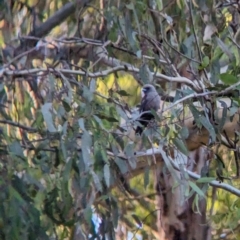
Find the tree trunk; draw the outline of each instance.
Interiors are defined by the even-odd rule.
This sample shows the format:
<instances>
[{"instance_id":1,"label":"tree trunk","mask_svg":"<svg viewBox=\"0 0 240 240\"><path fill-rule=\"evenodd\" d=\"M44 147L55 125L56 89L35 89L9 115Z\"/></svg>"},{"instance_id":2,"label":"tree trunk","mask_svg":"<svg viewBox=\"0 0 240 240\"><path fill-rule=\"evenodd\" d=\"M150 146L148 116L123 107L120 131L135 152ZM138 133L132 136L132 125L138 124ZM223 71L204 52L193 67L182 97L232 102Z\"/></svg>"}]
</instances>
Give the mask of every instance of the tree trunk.
<instances>
[{"instance_id":1,"label":"tree trunk","mask_svg":"<svg viewBox=\"0 0 240 240\"><path fill-rule=\"evenodd\" d=\"M166 173L166 169L162 168L155 171L156 190L157 194L156 199L156 209L160 209L157 213L157 226L160 237L161 240L211 240L211 229L207 222L206 215L206 199L198 200L199 212L201 213L198 213L196 208L193 209L195 194L190 198L186 199L185 195L187 184L186 180L181 175L181 173L175 171L175 174L180 178L180 185L173 189L174 180L172 174ZM192 152L184 165L190 170L194 171L200 174L202 168L205 164L208 157L208 152L203 148L201 148L193 152Z\"/></svg>"}]
</instances>

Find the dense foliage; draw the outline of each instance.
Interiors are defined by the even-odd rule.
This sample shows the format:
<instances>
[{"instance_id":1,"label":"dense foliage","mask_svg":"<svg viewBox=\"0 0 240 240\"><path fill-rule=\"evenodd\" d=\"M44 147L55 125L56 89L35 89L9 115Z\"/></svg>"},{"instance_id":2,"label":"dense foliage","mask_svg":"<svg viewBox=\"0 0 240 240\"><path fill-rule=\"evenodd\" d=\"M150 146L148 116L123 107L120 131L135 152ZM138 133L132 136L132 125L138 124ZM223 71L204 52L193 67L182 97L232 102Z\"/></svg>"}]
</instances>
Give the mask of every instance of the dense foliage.
<instances>
[{"instance_id":1,"label":"dense foliage","mask_svg":"<svg viewBox=\"0 0 240 240\"><path fill-rule=\"evenodd\" d=\"M201 225L207 225L205 239L218 239L222 236L230 239L239 237L239 192L237 188L240 174L239 161L239 53L239 3L229 1L216 2L209 0L187 1L140 0L128 1L94 0L73 2L53 0L36 1L32 0L12 1L0 1L0 44L2 49L0 61L0 137L0 239L136 239L177 239L202 239L190 231L200 225L197 219L202 216ZM136 120L139 115L135 107L140 101L140 86L149 82L156 86L164 103L161 114L154 112L157 126L146 128L142 136L135 136L134 129L140 124ZM169 224L170 231L163 230ZM186 162L191 158L191 167Z\"/></svg>"}]
</instances>

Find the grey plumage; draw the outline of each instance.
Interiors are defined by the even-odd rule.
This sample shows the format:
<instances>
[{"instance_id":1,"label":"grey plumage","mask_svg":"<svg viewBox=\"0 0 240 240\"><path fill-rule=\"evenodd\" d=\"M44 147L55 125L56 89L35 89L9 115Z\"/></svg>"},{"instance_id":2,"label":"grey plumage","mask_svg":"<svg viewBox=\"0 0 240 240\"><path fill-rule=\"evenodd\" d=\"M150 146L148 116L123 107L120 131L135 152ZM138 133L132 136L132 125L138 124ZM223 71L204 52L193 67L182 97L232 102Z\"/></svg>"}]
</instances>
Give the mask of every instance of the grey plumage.
<instances>
[{"instance_id":1,"label":"grey plumage","mask_svg":"<svg viewBox=\"0 0 240 240\"><path fill-rule=\"evenodd\" d=\"M144 129L142 128L147 126L150 120L152 120L154 117L152 113L142 113L144 112L154 110L154 111L158 111L160 107L160 103L161 99L156 90L154 86L150 84L147 84L143 86L142 91L142 98L140 108L140 112L141 116L139 121L140 123L143 127L142 127L138 126L136 130L136 133L141 134L143 130Z\"/></svg>"}]
</instances>

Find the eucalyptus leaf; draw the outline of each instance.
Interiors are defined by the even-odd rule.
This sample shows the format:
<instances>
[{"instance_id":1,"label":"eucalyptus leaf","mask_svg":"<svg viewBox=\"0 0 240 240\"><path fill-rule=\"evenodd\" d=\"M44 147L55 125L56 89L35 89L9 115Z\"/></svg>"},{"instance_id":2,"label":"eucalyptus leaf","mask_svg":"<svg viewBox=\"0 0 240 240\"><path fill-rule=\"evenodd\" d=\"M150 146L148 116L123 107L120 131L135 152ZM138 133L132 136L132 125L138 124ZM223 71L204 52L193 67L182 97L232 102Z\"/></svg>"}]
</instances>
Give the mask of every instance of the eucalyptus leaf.
<instances>
[{"instance_id":1,"label":"eucalyptus leaf","mask_svg":"<svg viewBox=\"0 0 240 240\"><path fill-rule=\"evenodd\" d=\"M103 124L102 121L97 115L93 115L93 117L95 120L99 125L102 129L106 129L105 128Z\"/></svg>"},{"instance_id":2,"label":"eucalyptus leaf","mask_svg":"<svg viewBox=\"0 0 240 240\"><path fill-rule=\"evenodd\" d=\"M103 114L96 114L95 116L99 117L97 118L99 119L95 118L99 123L101 120L102 119L104 119L110 122L117 123L120 121L112 116L110 116ZM123 113L122 111L121 114Z\"/></svg>"},{"instance_id":3,"label":"eucalyptus leaf","mask_svg":"<svg viewBox=\"0 0 240 240\"><path fill-rule=\"evenodd\" d=\"M133 33L134 31L133 30L129 12L126 12L124 20L125 22L124 24L126 37L128 42L131 47L131 49L135 52L137 52L138 48L137 47L136 41L134 40Z\"/></svg>"},{"instance_id":4,"label":"eucalyptus leaf","mask_svg":"<svg viewBox=\"0 0 240 240\"><path fill-rule=\"evenodd\" d=\"M93 94L88 87L84 86L83 87L83 97L88 101L86 102L90 102L88 103L92 102L93 98Z\"/></svg>"},{"instance_id":5,"label":"eucalyptus leaf","mask_svg":"<svg viewBox=\"0 0 240 240\"><path fill-rule=\"evenodd\" d=\"M128 117L124 110L123 111L122 107L116 106L116 109L118 113L124 120L128 120Z\"/></svg>"},{"instance_id":6,"label":"eucalyptus leaf","mask_svg":"<svg viewBox=\"0 0 240 240\"><path fill-rule=\"evenodd\" d=\"M116 93L122 96L132 96L129 94L124 90L118 90L120 91L116 91Z\"/></svg>"},{"instance_id":7,"label":"eucalyptus leaf","mask_svg":"<svg viewBox=\"0 0 240 240\"><path fill-rule=\"evenodd\" d=\"M197 194L195 194L194 199L192 205L193 210L195 205L195 208L196 206L197 212L195 213L200 214L201 214L201 212L199 206L199 195Z\"/></svg>"},{"instance_id":8,"label":"eucalyptus leaf","mask_svg":"<svg viewBox=\"0 0 240 240\"><path fill-rule=\"evenodd\" d=\"M135 214L133 214L131 215L138 225L138 227L142 227L143 224L139 217Z\"/></svg>"},{"instance_id":9,"label":"eucalyptus leaf","mask_svg":"<svg viewBox=\"0 0 240 240\"><path fill-rule=\"evenodd\" d=\"M232 106L234 107L230 107L229 110L229 116L234 116L234 114L236 114L238 110L238 107Z\"/></svg>"},{"instance_id":10,"label":"eucalyptus leaf","mask_svg":"<svg viewBox=\"0 0 240 240\"><path fill-rule=\"evenodd\" d=\"M195 106L191 105L189 105L189 107L194 117L194 119L196 122L198 126L203 126L207 129L210 134L211 138L211 139L214 143L216 139L216 134L213 126L209 121L203 114L203 113L197 110Z\"/></svg>"},{"instance_id":11,"label":"eucalyptus leaf","mask_svg":"<svg viewBox=\"0 0 240 240\"><path fill-rule=\"evenodd\" d=\"M115 158L115 162L120 170L121 174L125 174L129 171L127 162L125 161L127 160L122 160L121 158L117 157Z\"/></svg>"},{"instance_id":12,"label":"eucalyptus leaf","mask_svg":"<svg viewBox=\"0 0 240 240\"><path fill-rule=\"evenodd\" d=\"M90 134L86 131L85 130L82 136L81 147L83 160L86 168L87 170L93 162L92 159L91 152L92 144L92 140Z\"/></svg>"},{"instance_id":13,"label":"eucalyptus leaf","mask_svg":"<svg viewBox=\"0 0 240 240\"><path fill-rule=\"evenodd\" d=\"M223 127L227 119L227 115L228 109L227 104L223 101L218 101L220 102L222 107L223 107L222 110L222 114L219 119L219 117L216 117L216 118L218 121L218 128L219 132L222 132Z\"/></svg>"},{"instance_id":14,"label":"eucalyptus leaf","mask_svg":"<svg viewBox=\"0 0 240 240\"><path fill-rule=\"evenodd\" d=\"M52 103L44 103L46 104L42 105L41 110L45 123L46 121L47 128L49 132L56 132L56 129L53 122L53 110L54 112L53 108Z\"/></svg>"},{"instance_id":15,"label":"eucalyptus leaf","mask_svg":"<svg viewBox=\"0 0 240 240\"><path fill-rule=\"evenodd\" d=\"M24 158L23 150L19 142L18 141L14 141L11 145L10 143L9 150L10 152L17 156Z\"/></svg>"},{"instance_id":16,"label":"eucalyptus leaf","mask_svg":"<svg viewBox=\"0 0 240 240\"><path fill-rule=\"evenodd\" d=\"M62 102L63 106L67 113L68 112L71 110L71 105L70 107L69 103L64 100L62 100Z\"/></svg>"},{"instance_id":17,"label":"eucalyptus leaf","mask_svg":"<svg viewBox=\"0 0 240 240\"><path fill-rule=\"evenodd\" d=\"M110 169L109 164L105 164L104 167L104 176L105 182L108 188L109 186L110 188Z\"/></svg>"},{"instance_id":18,"label":"eucalyptus leaf","mask_svg":"<svg viewBox=\"0 0 240 240\"><path fill-rule=\"evenodd\" d=\"M179 132L179 133L182 138L183 139L187 139L189 135L189 131L187 127L183 126Z\"/></svg>"},{"instance_id":19,"label":"eucalyptus leaf","mask_svg":"<svg viewBox=\"0 0 240 240\"><path fill-rule=\"evenodd\" d=\"M195 182L200 183L209 183L215 180L215 178L213 177L204 177L200 178Z\"/></svg>"},{"instance_id":20,"label":"eucalyptus leaf","mask_svg":"<svg viewBox=\"0 0 240 240\"><path fill-rule=\"evenodd\" d=\"M141 31L139 21L137 15L135 5L134 7L133 3L129 3L131 4L126 4L126 7L134 12L134 17L137 24L138 32L138 34L141 34Z\"/></svg>"},{"instance_id":21,"label":"eucalyptus leaf","mask_svg":"<svg viewBox=\"0 0 240 240\"><path fill-rule=\"evenodd\" d=\"M219 58L216 58L214 61L213 59L210 65L211 76L210 77L211 83L215 85L219 82L220 68Z\"/></svg>"},{"instance_id":22,"label":"eucalyptus leaf","mask_svg":"<svg viewBox=\"0 0 240 240\"><path fill-rule=\"evenodd\" d=\"M78 121L79 126L81 130L85 131L86 130L85 127L85 122L83 118L79 118Z\"/></svg>"},{"instance_id":23,"label":"eucalyptus leaf","mask_svg":"<svg viewBox=\"0 0 240 240\"><path fill-rule=\"evenodd\" d=\"M94 93L96 90L96 81L93 77L93 79L91 79L90 83L89 86L90 84L89 88L90 92Z\"/></svg>"},{"instance_id":24,"label":"eucalyptus leaf","mask_svg":"<svg viewBox=\"0 0 240 240\"><path fill-rule=\"evenodd\" d=\"M234 56L230 48L228 48L230 47L225 45L225 44L220 38L216 37L216 42L217 40L218 45L222 50L228 57L230 61L233 61L234 60Z\"/></svg>"},{"instance_id":25,"label":"eucalyptus leaf","mask_svg":"<svg viewBox=\"0 0 240 240\"><path fill-rule=\"evenodd\" d=\"M209 65L210 61L209 57L208 56L204 56L204 57L201 64L200 63L199 70L201 70L205 68Z\"/></svg>"},{"instance_id":26,"label":"eucalyptus leaf","mask_svg":"<svg viewBox=\"0 0 240 240\"><path fill-rule=\"evenodd\" d=\"M63 180L64 182L68 182L70 178L70 174L72 167L72 159L68 159L67 164L66 162L65 167L63 173Z\"/></svg>"},{"instance_id":27,"label":"eucalyptus leaf","mask_svg":"<svg viewBox=\"0 0 240 240\"><path fill-rule=\"evenodd\" d=\"M149 167L146 167L144 171L144 188L146 189L149 184L149 176L150 170L149 172Z\"/></svg>"},{"instance_id":28,"label":"eucalyptus leaf","mask_svg":"<svg viewBox=\"0 0 240 240\"><path fill-rule=\"evenodd\" d=\"M91 171L91 176L92 174L93 181L98 191L102 192L103 188L102 189L102 185L98 176L94 171Z\"/></svg>"},{"instance_id":29,"label":"eucalyptus leaf","mask_svg":"<svg viewBox=\"0 0 240 240\"><path fill-rule=\"evenodd\" d=\"M203 197L205 197L205 194L204 193L194 182L190 181L189 182L190 187L200 196Z\"/></svg>"},{"instance_id":30,"label":"eucalyptus leaf","mask_svg":"<svg viewBox=\"0 0 240 240\"><path fill-rule=\"evenodd\" d=\"M135 144L132 142L128 142L126 146L125 147L124 151L127 157L133 157L135 154Z\"/></svg>"},{"instance_id":31,"label":"eucalyptus leaf","mask_svg":"<svg viewBox=\"0 0 240 240\"><path fill-rule=\"evenodd\" d=\"M147 64L145 63L143 63L139 70L139 75L141 79L144 84L151 83L153 80L153 76Z\"/></svg>"},{"instance_id":32,"label":"eucalyptus leaf","mask_svg":"<svg viewBox=\"0 0 240 240\"><path fill-rule=\"evenodd\" d=\"M123 140L119 134L117 133L111 133L112 137L113 137L117 144L120 144L118 145L122 148L120 149L123 149L125 145Z\"/></svg>"},{"instance_id":33,"label":"eucalyptus leaf","mask_svg":"<svg viewBox=\"0 0 240 240\"><path fill-rule=\"evenodd\" d=\"M237 83L238 81L237 77L234 76L228 73L222 73L221 75L220 73L220 78L222 82L228 85L231 85Z\"/></svg>"},{"instance_id":34,"label":"eucalyptus leaf","mask_svg":"<svg viewBox=\"0 0 240 240\"><path fill-rule=\"evenodd\" d=\"M71 103L73 99L73 93L71 85L67 77L63 76L65 75L63 74L61 75L64 80L64 84L66 89L67 89L67 99L66 97L68 104L72 104Z\"/></svg>"},{"instance_id":35,"label":"eucalyptus leaf","mask_svg":"<svg viewBox=\"0 0 240 240\"><path fill-rule=\"evenodd\" d=\"M172 140L174 144L178 149L179 150L185 155L187 156L188 154L188 150L185 144L182 140L178 138L176 138L172 139Z\"/></svg>"},{"instance_id":36,"label":"eucalyptus leaf","mask_svg":"<svg viewBox=\"0 0 240 240\"><path fill-rule=\"evenodd\" d=\"M118 225L119 216L120 218L119 210L117 202L113 199L112 198L113 212L113 224L116 229Z\"/></svg>"}]
</instances>

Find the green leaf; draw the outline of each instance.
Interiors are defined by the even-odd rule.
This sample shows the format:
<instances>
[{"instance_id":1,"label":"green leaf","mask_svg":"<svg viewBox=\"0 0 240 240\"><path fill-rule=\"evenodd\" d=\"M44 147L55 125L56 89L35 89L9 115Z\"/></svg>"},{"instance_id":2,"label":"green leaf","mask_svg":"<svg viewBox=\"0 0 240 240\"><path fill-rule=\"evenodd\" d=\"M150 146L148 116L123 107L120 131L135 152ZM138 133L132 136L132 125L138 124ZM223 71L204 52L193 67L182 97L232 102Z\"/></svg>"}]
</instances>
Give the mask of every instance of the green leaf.
<instances>
[{"instance_id":1,"label":"green leaf","mask_svg":"<svg viewBox=\"0 0 240 240\"><path fill-rule=\"evenodd\" d=\"M179 132L179 133L182 138L183 139L187 139L189 135L189 131L187 127L182 127L180 131Z\"/></svg>"},{"instance_id":2,"label":"green leaf","mask_svg":"<svg viewBox=\"0 0 240 240\"><path fill-rule=\"evenodd\" d=\"M236 59L236 64L235 62L236 66L239 66L240 62L240 57L239 50L238 46L234 45L232 45L231 48L233 54L235 59ZM230 36L229 37L230 39Z\"/></svg>"},{"instance_id":3,"label":"green leaf","mask_svg":"<svg viewBox=\"0 0 240 240\"><path fill-rule=\"evenodd\" d=\"M110 135L112 135L117 144L119 144L119 145L121 148L122 150L124 147L124 142L122 137L117 133L113 133Z\"/></svg>"},{"instance_id":4,"label":"green leaf","mask_svg":"<svg viewBox=\"0 0 240 240\"><path fill-rule=\"evenodd\" d=\"M146 167L144 171L144 188L146 189L149 184L149 167Z\"/></svg>"},{"instance_id":5,"label":"green leaf","mask_svg":"<svg viewBox=\"0 0 240 240\"><path fill-rule=\"evenodd\" d=\"M53 112L53 108L52 103L44 103L46 104L42 105L41 110L45 123L46 121L47 128L49 132L56 132L56 129L53 123L52 112Z\"/></svg>"},{"instance_id":6,"label":"green leaf","mask_svg":"<svg viewBox=\"0 0 240 240\"><path fill-rule=\"evenodd\" d=\"M104 119L110 122L117 122L117 123L120 121L112 116L108 116L103 114L97 114L94 116L98 116L100 120L103 119Z\"/></svg>"},{"instance_id":7,"label":"green leaf","mask_svg":"<svg viewBox=\"0 0 240 240\"><path fill-rule=\"evenodd\" d=\"M91 171L91 176L92 174L93 181L98 191L102 192L103 188L102 190L102 185L97 174L93 171Z\"/></svg>"},{"instance_id":8,"label":"green leaf","mask_svg":"<svg viewBox=\"0 0 240 240\"><path fill-rule=\"evenodd\" d=\"M235 58L230 48L228 47L230 46L226 46L226 45L220 38L216 37L215 39L217 40L218 45L221 49L228 57L230 61L234 61L235 59Z\"/></svg>"},{"instance_id":9,"label":"green leaf","mask_svg":"<svg viewBox=\"0 0 240 240\"><path fill-rule=\"evenodd\" d=\"M111 202L113 207L112 211L113 219L113 224L116 229L118 225L119 214L120 215L119 213L118 204L115 199L111 199L113 200Z\"/></svg>"},{"instance_id":10,"label":"green leaf","mask_svg":"<svg viewBox=\"0 0 240 240\"><path fill-rule=\"evenodd\" d=\"M95 79L91 79L89 87L90 91L90 92L94 93L96 89L96 80Z\"/></svg>"},{"instance_id":11,"label":"green leaf","mask_svg":"<svg viewBox=\"0 0 240 240\"><path fill-rule=\"evenodd\" d=\"M218 59L218 56L216 59L212 60L211 64L210 65L210 69L211 75L210 80L212 84L216 85L219 81L220 69L220 65L219 61L220 55Z\"/></svg>"},{"instance_id":12,"label":"green leaf","mask_svg":"<svg viewBox=\"0 0 240 240\"><path fill-rule=\"evenodd\" d=\"M209 57L208 56L204 56L204 57L201 64L200 63L199 70L201 70L205 68L209 65L210 61Z\"/></svg>"},{"instance_id":13,"label":"green leaf","mask_svg":"<svg viewBox=\"0 0 240 240\"><path fill-rule=\"evenodd\" d=\"M106 129L105 128L103 124L102 121L97 115L93 115L93 117L97 123L98 125L99 123L99 125L102 129Z\"/></svg>"},{"instance_id":14,"label":"green leaf","mask_svg":"<svg viewBox=\"0 0 240 240\"><path fill-rule=\"evenodd\" d=\"M126 160L122 160L121 158L117 157L116 156L115 162L120 170L122 174L124 174L128 172L128 166L126 162Z\"/></svg>"},{"instance_id":15,"label":"green leaf","mask_svg":"<svg viewBox=\"0 0 240 240\"><path fill-rule=\"evenodd\" d=\"M85 208L84 211L84 217L88 224L91 225L92 217L92 210L91 206L87 206L86 210Z\"/></svg>"},{"instance_id":16,"label":"green leaf","mask_svg":"<svg viewBox=\"0 0 240 240\"><path fill-rule=\"evenodd\" d=\"M195 182L189 181L189 184L192 189L199 195L203 197L205 197L205 196L204 192L194 183Z\"/></svg>"},{"instance_id":17,"label":"green leaf","mask_svg":"<svg viewBox=\"0 0 240 240\"><path fill-rule=\"evenodd\" d=\"M141 80L144 84L151 83L153 79L153 76L147 64L145 63L143 63L139 70L139 75L141 79Z\"/></svg>"},{"instance_id":18,"label":"green leaf","mask_svg":"<svg viewBox=\"0 0 240 240\"><path fill-rule=\"evenodd\" d=\"M63 100L62 99L62 103L64 108L66 112L69 112L71 109L71 107L67 101Z\"/></svg>"},{"instance_id":19,"label":"green leaf","mask_svg":"<svg viewBox=\"0 0 240 240\"><path fill-rule=\"evenodd\" d=\"M217 179L213 177L203 177L199 179L195 182L200 183L209 183Z\"/></svg>"},{"instance_id":20,"label":"green leaf","mask_svg":"<svg viewBox=\"0 0 240 240\"><path fill-rule=\"evenodd\" d=\"M68 159L67 164L66 162L65 167L63 173L63 182L68 182L70 177L70 173L72 168L72 159Z\"/></svg>"},{"instance_id":21,"label":"green leaf","mask_svg":"<svg viewBox=\"0 0 240 240\"><path fill-rule=\"evenodd\" d=\"M86 168L86 171L90 166L91 164L92 166L93 161L91 155L92 140L90 134L86 131L85 130L82 136L82 142L81 147L83 160Z\"/></svg>"},{"instance_id":22,"label":"green leaf","mask_svg":"<svg viewBox=\"0 0 240 240\"><path fill-rule=\"evenodd\" d=\"M196 213L200 215L201 215L201 212L199 206L199 195L196 194L193 201L192 205L192 209L194 209L194 205L195 206L197 210L198 211L194 213Z\"/></svg>"},{"instance_id":23,"label":"green leaf","mask_svg":"<svg viewBox=\"0 0 240 240\"><path fill-rule=\"evenodd\" d=\"M134 7L133 3L129 3L131 4L126 4L126 7L134 12L134 17L137 24L138 32L138 34L141 34L141 31L139 21L137 15L135 5Z\"/></svg>"},{"instance_id":24,"label":"green leaf","mask_svg":"<svg viewBox=\"0 0 240 240\"><path fill-rule=\"evenodd\" d=\"M144 225L143 224L141 220L136 214L133 214L131 215L138 225L139 229L140 228Z\"/></svg>"},{"instance_id":25,"label":"green leaf","mask_svg":"<svg viewBox=\"0 0 240 240\"><path fill-rule=\"evenodd\" d=\"M232 75L228 73L222 73L221 75L220 73L220 78L222 82L228 85L231 85L237 83L238 81L237 77Z\"/></svg>"},{"instance_id":26,"label":"green leaf","mask_svg":"<svg viewBox=\"0 0 240 240\"><path fill-rule=\"evenodd\" d=\"M22 179L17 176L13 176L11 183L12 183L12 188L13 186L14 190L16 190L18 194L14 196L18 198L21 202L22 200L23 199L28 202L32 202L32 200L29 196L27 192L27 190L26 185Z\"/></svg>"},{"instance_id":27,"label":"green leaf","mask_svg":"<svg viewBox=\"0 0 240 240\"><path fill-rule=\"evenodd\" d=\"M130 14L125 14L124 17L124 29L125 35L129 44L131 47L131 48L135 53L138 50L136 42L134 39L133 34L134 30L132 26L131 17L130 19ZM120 17L119 22L121 19Z\"/></svg>"},{"instance_id":28,"label":"green leaf","mask_svg":"<svg viewBox=\"0 0 240 240\"><path fill-rule=\"evenodd\" d=\"M128 162L133 170L134 169L136 168L136 164L135 149L135 144L132 142L128 142L128 143L125 148L124 151L124 152L128 158Z\"/></svg>"},{"instance_id":29,"label":"green leaf","mask_svg":"<svg viewBox=\"0 0 240 240\"><path fill-rule=\"evenodd\" d=\"M105 164L104 167L104 176L105 182L108 188L110 187L110 171L109 164Z\"/></svg>"},{"instance_id":30,"label":"green leaf","mask_svg":"<svg viewBox=\"0 0 240 240\"><path fill-rule=\"evenodd\" d=\"M227 119L227 114L228 108L226 102L219 100L220 104L221 102L221 107L223 107L222 110L222 116L219 117L218 115L215 119L216 119L218 123L218 127L217 125L219 132L222 132L223 127ZM217 113L219 110L218 108Z\"/></svg>"},{"instance_id":31,"label":"green leaf","mask_svg":"<svg viewBox=\"0 0 240 240\"><path fill-rule=\"evenodd\" d=\"M214 143L216 139L216 135L215 130L211 123L209 121L203 114L203 113L197 110L195 106L191 104L190 106L189 104L189 107L194 117L194 119L196 122L198 126L203 126L207 129L210 134L211 139Z\"/></svg>"},{"instance_id":32,"label":"green leaf","mask_svg":"<svg viewBox=\"0 0 240 240\"><path fill-rule=\"evenodd\" d=\"M178 149L179 150L185 155L187 156L188 154L188 148L187 150L186 146L183 141L178 138L176 138L172 139L172 140L174 144Z\"/></svg>"},{"instance_id":33,"label":"green leaf","mask_svg":"<svg viewBox=\"0 0 240 240\"><path fill-rule=\"evenodd\" d=\"M127 115L123 109L121 108L123 107L116 106L117 113L125 120L127 121L129 119Z\"/></svg>"},{"instance_id":34,"label":"green leaf","mask_svg":"<svg viewBox=\"0 0 240 240\"><path fill-rule=\"evenodd\" d=\"M92 102L93 98L93 93L87 88L89 87L83 86L83 96L89 103Z\"/></svg>"},{"instance_id":35,"label":"green leaf","mask_svg":"<svg viewBox=\"0 0 240 240\"><path fill-rule=\"evenodd\" d=\"M14 141L9 147L9 151L15 155L16 156L20 156L18 157L24 158L23 150L19 142L18 141Z\"/></svg>"},{"instance_id":36,"label":"green leaf","mask_svg":"<svg viewBox=\"0 0 240 240\"><path fill-rule=\"evenodd\" d=\"M132 96L124 90L120 90L115 92L121 96Z\"/></svg>"},{"instance_id":37,"label":"green leaf","mask_svg":"<svg viewBox=\"0 0 240 240\"><path fill-rule=\"evenodd\" d=\"M85 128L84 119L83 118L79 118L78 121L79 126L81 130L85 131L86 129Z\"/></svg>"},{"instance_id":38,"label":"green leaf","mask_svg":"<svg viewBox=\"0 0 240 240\"><path fill-rule=\"evenodd\" d=\"M131 157L134 156L135 150L135 144L132 142L128 142L124 150L125 153L127 157Z\"/></svg>"},{"instance_id":39,"label":"green leaf","mask_svg":"<svg viewBox=\"0 0 240 240\"><path fill-rule=\"evenodd\" d=\"M163 4L162 1L163 0L156 0L157 6L159 12L162 11L163 6L161 5Z\"/></svg>"},{"instance_id":40,"label":"green leaf","mask_svg":"<svg viewBox=\"0 0 240 240\"><path fill-rule=\"evenodd\" d=\"M239 108L235 106L231 107L229 109L229 116L231 116L229 117L234 116L234 114L236 114Z\"/></svg>"}]
</instances>

